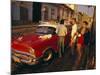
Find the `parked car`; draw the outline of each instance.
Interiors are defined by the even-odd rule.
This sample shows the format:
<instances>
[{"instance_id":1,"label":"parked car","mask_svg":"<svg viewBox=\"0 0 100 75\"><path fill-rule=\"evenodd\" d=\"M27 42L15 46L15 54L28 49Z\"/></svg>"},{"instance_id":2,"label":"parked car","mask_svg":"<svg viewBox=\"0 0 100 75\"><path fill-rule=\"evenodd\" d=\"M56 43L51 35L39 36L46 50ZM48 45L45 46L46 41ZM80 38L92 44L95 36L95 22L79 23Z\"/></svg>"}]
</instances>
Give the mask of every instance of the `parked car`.
<instances>
[{"instance_id":1,"label":"parked car","mask_svg":"<svg viewBox=\"0 0 100 75\"><path fill-rule=\"evenodd\" d=\"M58 37L56 33L56 28L57 28L56 26L58 25L54 25L49 23L43 23L39 25L38 25L36 30L34 34L22 36L20 36L12 41L11 50L12 48L12 60L15 62L20 63L24 63L29 65L33 65L43 62L51 62L55 56L58 52L59 51L58 46Z\"/></svg>"}]
</instances>

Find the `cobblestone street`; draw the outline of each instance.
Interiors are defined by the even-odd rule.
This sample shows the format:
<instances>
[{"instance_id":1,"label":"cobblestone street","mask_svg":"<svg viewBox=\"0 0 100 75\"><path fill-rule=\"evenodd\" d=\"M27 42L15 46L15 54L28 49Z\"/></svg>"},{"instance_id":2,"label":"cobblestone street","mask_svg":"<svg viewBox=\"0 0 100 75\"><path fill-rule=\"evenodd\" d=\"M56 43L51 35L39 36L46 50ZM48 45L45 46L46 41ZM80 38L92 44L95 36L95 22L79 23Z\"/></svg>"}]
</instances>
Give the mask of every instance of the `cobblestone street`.
<instances>
[{"instance_id":1,"label":"cobblestone street","mask_svg":"<svg viewBox=\"0 0 100 75\"><path fill-rule=\"evenodd\" d=\"M25 66L27 65L20 66L15 63L12 63L12 74L21 74L30 73L34 73L49 72L53 72L57 71L55 72L62 71L73 71L72 67L73 67L75 61L75 57L77 56L71 56L70 48L66 48L65 51L65 52L62 58L58 58L58 57L54 59L52 63L48 65L41 65L29 66ZM17 28L13 30L16 30L12 32L14 34L11 36L17 37L15 36L19 36L19 34L26 35L30 33L31 34L32 33L33 34L35 29L37 28L33 26L31 26L27 28L27 26L25 27L26 26L22 26L25 28L20 29L22 28L18 29ZM92 69L94 68L89 68ZM82 70L81 68L80 70ZM85 70L84 68L83 70Z\"/></svg>"}]
</instances>

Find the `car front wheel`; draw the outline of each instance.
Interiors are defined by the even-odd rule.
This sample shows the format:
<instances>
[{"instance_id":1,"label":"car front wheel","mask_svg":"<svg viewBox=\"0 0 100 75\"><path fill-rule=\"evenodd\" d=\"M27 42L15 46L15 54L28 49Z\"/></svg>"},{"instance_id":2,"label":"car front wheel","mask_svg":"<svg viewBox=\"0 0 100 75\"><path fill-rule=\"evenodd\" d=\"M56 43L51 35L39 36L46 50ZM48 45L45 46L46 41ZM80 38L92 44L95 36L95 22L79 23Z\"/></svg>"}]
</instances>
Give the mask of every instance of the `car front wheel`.
<instances>
[{"instance_id":1,"label":"car front wheel","mask_svg":"<svg viewBox=\"0 0 100 75\"><path fill-rule=\"evenodd\" d=\"M44 54L42 59L44 64L48 64L52 63L52 62L54 58L54 53L52 49L48 49Z\"/></svg>"}]
</instances>

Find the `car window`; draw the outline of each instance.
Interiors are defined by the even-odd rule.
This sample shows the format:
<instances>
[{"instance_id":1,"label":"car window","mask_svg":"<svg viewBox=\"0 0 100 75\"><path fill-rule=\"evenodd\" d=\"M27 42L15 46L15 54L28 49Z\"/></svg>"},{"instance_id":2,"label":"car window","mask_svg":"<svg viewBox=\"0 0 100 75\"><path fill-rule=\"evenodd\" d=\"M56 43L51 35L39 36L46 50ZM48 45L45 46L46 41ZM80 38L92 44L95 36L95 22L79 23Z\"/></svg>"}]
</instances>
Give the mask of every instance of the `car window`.
<instances>
[{"instance_id":1,"label":"car window","mask_svg":"<svg viewBox=\"0 0 100 75\"><path fill-rule=\"evenodd\" d=\"M38 26L35 33L42 34L56 34L56 31L55 33L56 29L52 27L40 26L39 28Z\"/></svg>"}]
</instances>

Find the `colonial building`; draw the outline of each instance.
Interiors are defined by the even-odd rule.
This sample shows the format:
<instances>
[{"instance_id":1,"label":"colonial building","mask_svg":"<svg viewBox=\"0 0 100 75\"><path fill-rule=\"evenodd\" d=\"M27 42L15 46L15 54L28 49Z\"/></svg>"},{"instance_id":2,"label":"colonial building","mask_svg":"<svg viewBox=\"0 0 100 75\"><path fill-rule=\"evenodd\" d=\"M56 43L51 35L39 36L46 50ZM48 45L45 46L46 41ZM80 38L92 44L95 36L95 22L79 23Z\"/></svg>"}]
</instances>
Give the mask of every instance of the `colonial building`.
<instances>
[{"instance_id":1,"label":"colonial building","mask_svg":"<svg viewBox=\"0 0 100 75\"><path fill-rule=\"evenodd\" d=\"M32 2L29 2L25 1L27 2L23 1L24 2L20 1L12 1L11 6L12 4L11 9L12 21L12 25L17 25L26 24L33 23L37 22L36 23L40 21L45 21L50 20L63 19L61 18L66 19L73 17L74 13L74 10L67 6L68 5L63 4L49 3Z\"/></svg>"},{"instance_id":2,"label":"colonial building","mask_svg":"<svg viewBox=\"0 0 100 75\"><path fill-rule=\"evenodd\" d=\"M42 20L44 21L45 20L49 20L54 19L54 20L58 18L60 19L64 18L62 19L67 19L72 17L74 13L74 11L70 8L67 6L63 4L59 4L47 3L43 3L42 6L42 11L41 9L42 13Z\"/></svg>"},{"instance_id":3,"label":"colonial building","mask_svg":"<svg viewBox=\"0 0 100 75\"><path fill-rule=\"evenodd\" d=\"M11 8L11 12L12 24L16 25L21 24L29 23L32 22L32 15L33 17L32 10L32 3L30 2L22 2L16 1L12 1L11 6L12 4Z\"/></svg>"}]
</instances>

